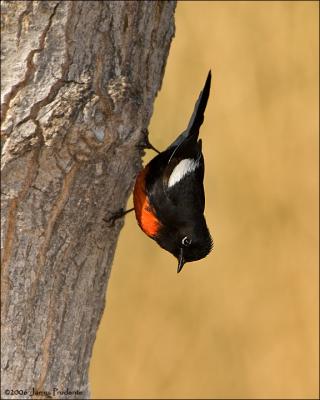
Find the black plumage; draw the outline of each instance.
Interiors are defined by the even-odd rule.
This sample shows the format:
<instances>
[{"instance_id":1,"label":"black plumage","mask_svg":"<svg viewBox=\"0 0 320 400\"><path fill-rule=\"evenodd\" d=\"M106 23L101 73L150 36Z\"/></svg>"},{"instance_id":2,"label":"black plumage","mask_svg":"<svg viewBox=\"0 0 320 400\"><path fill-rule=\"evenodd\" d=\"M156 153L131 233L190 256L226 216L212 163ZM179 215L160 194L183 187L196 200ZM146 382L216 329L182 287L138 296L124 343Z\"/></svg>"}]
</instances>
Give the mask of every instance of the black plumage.
<instances>
[{"instance_id":1,"label":"black plumage","mask_svg":"<svg viewBox=\"0 0 320 400\"><path fill-rule=\"evenodd\" d=\"M200 127L204 120L204 114L210 93L211 75L210 70L204 86L197 101L191 118L187 128L167 149L156 156L146 167L145 188L148 199L153 212L160 223L160 227L157 233L153 238L160 246L173 254L179 261L178 272L180 271L184 263L201 259L208 255L212 248L212 240L203 214L205 206L205 196L203 184L204 174L204 160L202 152L202 141L198 139Z\"/></svg>"}]
</instances>

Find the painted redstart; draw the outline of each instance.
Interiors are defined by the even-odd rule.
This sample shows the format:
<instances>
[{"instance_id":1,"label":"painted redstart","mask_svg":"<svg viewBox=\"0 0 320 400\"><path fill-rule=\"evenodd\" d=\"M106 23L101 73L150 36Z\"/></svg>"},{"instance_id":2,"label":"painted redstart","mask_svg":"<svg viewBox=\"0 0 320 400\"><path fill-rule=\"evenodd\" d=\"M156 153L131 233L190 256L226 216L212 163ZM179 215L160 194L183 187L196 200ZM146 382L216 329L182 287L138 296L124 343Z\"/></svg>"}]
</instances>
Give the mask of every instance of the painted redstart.
<instances>
[{"instance_id":1,"label":"painted redstart","mask_svg":"<svg viewBox=\"0 0 320 400\"><path fill-rule=\"evenodd\" d=\"M145 234L156 241L160 246L174 255L178 260L178 267L177 272L179 273L185 263L198 260L207 256L213 247L213 243L204 217L205 197L203 184L204 174L204 158L202 152L202 144L201 139L198 140L199 130L204 120L204 115L210 91L211 77L211 71L209 71L204 87L197 101L187 129L164 151L155 156L137 176L133 194L134 208L138 224ZM121 216L132 210L125 211Z\"/></svg>"}]
</instances>

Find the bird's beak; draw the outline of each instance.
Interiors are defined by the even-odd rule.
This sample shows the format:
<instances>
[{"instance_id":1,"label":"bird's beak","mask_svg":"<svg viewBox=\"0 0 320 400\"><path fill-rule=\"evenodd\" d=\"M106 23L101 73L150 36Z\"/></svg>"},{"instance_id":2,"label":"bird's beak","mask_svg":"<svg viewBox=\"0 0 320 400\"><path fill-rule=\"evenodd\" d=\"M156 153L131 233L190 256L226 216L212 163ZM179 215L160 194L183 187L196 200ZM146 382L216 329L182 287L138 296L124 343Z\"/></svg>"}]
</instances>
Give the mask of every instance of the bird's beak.
<instances>
[{"instance_id":1,"label":"bird's beak","mask_svg":"<svg viewBox=\"0 0 320 400\"><path fill-rule=\"evenodd\" d=\"M177 273L179 273L182 269L184 265L185 261L184 260L183 254L183 250L181 247L180 252L179 258L178 260L178 264Z\"/></svg>"}]
</instances>

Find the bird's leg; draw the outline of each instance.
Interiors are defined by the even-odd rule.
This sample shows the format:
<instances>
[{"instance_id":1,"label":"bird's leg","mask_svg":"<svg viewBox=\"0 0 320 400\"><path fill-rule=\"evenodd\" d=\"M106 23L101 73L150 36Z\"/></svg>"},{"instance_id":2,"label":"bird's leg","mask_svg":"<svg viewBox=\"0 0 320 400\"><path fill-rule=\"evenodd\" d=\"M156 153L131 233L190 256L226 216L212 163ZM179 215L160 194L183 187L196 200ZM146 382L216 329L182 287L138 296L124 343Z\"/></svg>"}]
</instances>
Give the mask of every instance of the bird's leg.
<instances>
[{"instance_id":1,"label":"bird's leg","mask_svg":"<svg viewBox=\"0 0 320 400\"><path fill-rule=\"evenodd\" d=\"M159 154L160 152L150 143L149 138L149 133L148 129L143 130L143 132L144 135L143 142L138 146L144 149L151 149L158 153Z\"/></svg>"},{"instance_id":2,"label":"bird's leg","mask_svg":"<svg viewBox=\"0 0 320 400\"><path fill-rule=\"evenodd\" d=\"M134 210L134 208L128 209L129 210L125 210L122 208L120 209L114 213L108 218L103 218L103 221L110 225L109 226L113 227L115 223L115 221L119 219L124 217L125 215Z\"/></svg>"}]
</instances>

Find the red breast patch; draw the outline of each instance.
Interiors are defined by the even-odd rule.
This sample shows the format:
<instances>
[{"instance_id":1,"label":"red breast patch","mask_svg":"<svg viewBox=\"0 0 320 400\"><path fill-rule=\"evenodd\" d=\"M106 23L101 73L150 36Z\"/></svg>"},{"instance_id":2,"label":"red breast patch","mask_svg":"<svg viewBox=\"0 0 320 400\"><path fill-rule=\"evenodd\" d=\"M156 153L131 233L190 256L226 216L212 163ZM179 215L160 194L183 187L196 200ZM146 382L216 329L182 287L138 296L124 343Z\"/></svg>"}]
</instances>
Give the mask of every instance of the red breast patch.
<instances>
[{"instance_id":1,"label":"red breast patch","mask_svg":"<svg viewBox=\"0 0 320 400\"><path fill-rule=\"evenodd\" d=\"M156 236L160 226L160 223L156 217L149 202L148 198L145 191L145 179L147 171L147 166L138 174L135 185L134 189L133 198L136 217L138 223L141 228L148 236L152 237Z\"/></svg>"}]
</instances>

